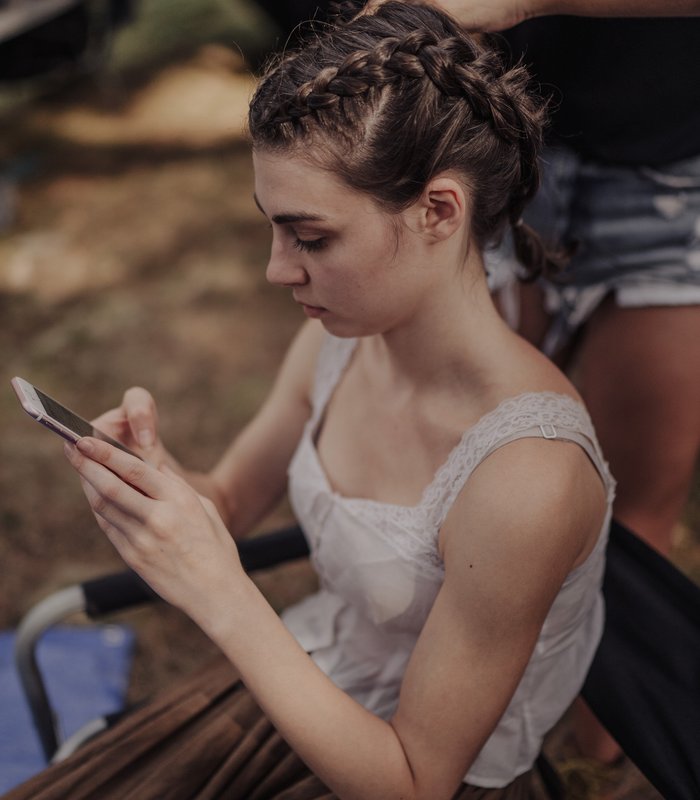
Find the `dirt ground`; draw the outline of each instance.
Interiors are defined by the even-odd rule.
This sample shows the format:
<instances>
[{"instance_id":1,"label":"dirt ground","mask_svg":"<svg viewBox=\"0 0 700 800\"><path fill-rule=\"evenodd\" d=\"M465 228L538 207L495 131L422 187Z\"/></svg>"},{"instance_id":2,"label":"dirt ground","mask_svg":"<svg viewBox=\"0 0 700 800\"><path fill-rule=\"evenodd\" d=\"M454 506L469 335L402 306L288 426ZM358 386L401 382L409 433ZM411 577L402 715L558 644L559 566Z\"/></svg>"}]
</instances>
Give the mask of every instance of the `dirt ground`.
<instances>
[{"instance_id":1,"label":"dirt ground","mask_svg":"<svg viewBox=\"0 0 700 800\"><path fill-rule=\"evenodd\" d=\"M2 567L0 626L13 626L30 605L57 587L122 566L87 511L84 497L64 461L60 440L30 421L17 405L7 381L20 374L88 419L117 404L125 387L145 385L159 401L163 437L178 457L196 469L208 467L265 396L278 363L302 317L285 292L270 288L263 277L270 231L253 203L250 153L242 135L243 118L253 82L239 56L218 46L207 46L187 61L162 67L138 87L119 89L119 102L104 102L104 88L89 85L33 105L10 121L3 144L4 163L24 177L15 188L14 219L0 240L1 392L2 450L0 563ZM172 675L190 669L213 650L206 640L174 610L160 606L127 615L141 633L132 694L148 694ZM278 608L313 584L306 564L260 577ZM285 522L289 514L283 507L269 525Z\"/></svg>"},{"instance_id":2,"label":"dirt ground","mask_svg":"<svg viewBox=\"0 0 700 800\"><path fill-rule=\"evenodd\" d=\"M13 211L0 238L0 418L2 450L0 486L0 627L13 627L32 604L60 586L120 568L120 561L91 518L76 479L64 462L60 441L24 416L9 387L9 377L20 374L88 419L117 404L129 385L146 385L159 401L163 437L175 454L191 467L207 467L259 404L268 389L277 364L302 316L285 292L268 286L263 275L270 232L253 203L251 164L241 125L253 82L239 56L212 44L186 60L164 66L134 86L81 86L26 108L6 122L0 157L5 173L16 177L4 189L11 194ZM137 627L139 644L130 694L137 699L208 659L214 647L177 611L159 604L118 617ZM311 589L315 582L307 564L296 564L260 575L259 582L277 609ZM677 535L676 561L697 579L700 575L700 516L696 499ZM654 797L640 781L629 797ZM290 512L283 506L268 526L287 521Z\"/></svg>"}]
</instances>

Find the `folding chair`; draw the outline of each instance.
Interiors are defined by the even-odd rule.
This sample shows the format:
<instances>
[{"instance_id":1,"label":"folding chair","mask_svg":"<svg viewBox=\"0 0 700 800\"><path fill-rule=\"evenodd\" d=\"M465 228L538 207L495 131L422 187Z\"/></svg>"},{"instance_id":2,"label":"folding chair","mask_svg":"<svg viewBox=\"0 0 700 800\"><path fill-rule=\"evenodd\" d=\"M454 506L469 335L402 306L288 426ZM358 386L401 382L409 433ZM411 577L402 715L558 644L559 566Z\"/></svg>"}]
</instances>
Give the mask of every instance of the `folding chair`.
<instances>
[{"instance_id":1,"label":"folding chair","mask_svg":"<svg viewBox=\"0 0 700 800\"><path fill-rule=\"evenodd\" d=\"M15 648L15 662L18 674L47 763L63 760L87 740L109 726L114 721L114 715L94 719L64 740L47 692L45 681L37 662L37 646L43 634L54 625L67 617L81 613L94 621L112 613L153 602L159 598L137 574L129 569L64 588L43 599L26 614L18 627ZM238 542L238 548L243 568L251 572L308 556L308 545L300 528L292 526Z\"/></svg>"},{"instance_id":2,"label":"folding chair","mask_svg":"<svg viewBox=\"0 0 700 800\"><path fill-rule=\"evenodd\" d=\"M588 704L637 767L667 800L698 800L700 796L700 588L623 526L613 520L604 585L607 611L605 631L582 693ZM69 614L83 612L91 619L154 600L155 595L139 577L129 570L66 588L43 600L28 613L19 627L16 650L17 668L47 760L61 761L97 732L109 726L109 718L94 721L62 742L36 659L36 644L45 630ZM242 562L249 572L307 556L309 547L300 528L293 526L238 543ZM546 759L537 760L540 775L553 797L565 797L557 774Z\"/></svg>"},{"instance_id":3,"label":"folding chair","mask_svg":"<svg viewBox=\"0 0 700 800\"><path fill-rule=\"evenodd\" d=\"M606 602L606 627L582 693L593 712L618 742L626 754L666 800L698 800L700 796L700 588L687 578L667 560L618 523L614 523L611 530L604 587Z\"/></svg>"}]
</instances>

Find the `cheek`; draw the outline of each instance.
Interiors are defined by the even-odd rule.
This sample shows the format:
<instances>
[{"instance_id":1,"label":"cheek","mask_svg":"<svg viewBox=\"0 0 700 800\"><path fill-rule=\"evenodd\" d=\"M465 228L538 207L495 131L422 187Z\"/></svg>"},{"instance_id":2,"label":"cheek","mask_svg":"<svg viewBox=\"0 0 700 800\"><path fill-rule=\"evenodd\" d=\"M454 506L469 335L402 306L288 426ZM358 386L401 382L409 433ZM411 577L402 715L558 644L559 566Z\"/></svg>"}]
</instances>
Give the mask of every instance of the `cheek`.
<instances>
[{"instance_id":1,"label":"cheek","mask_svg":"<svg viewBox=\"0 0 700 800\"><path fill-rule=\"evenodd\" d=\"M400 246L393 228L384 225L380 230L370 230L359 234L360 244L355 255L355 260L359 271L364 278L381 280L387 277L396 275L403 260L400 256Z\"/></svg>"},{"instance_id":2,"label":"cheek","mask_svg":"<svg viewBox=\"0 0 700 800\"><path fill-rule=\"evenodd\" d=\"M396 225L388 221L384 221L381 225L376 227L366 238L368 245L376 255L384 264L390 264L395 261L401 246L402 241L401 232Z\"/></svg>"},{"instance_id":3,"label":"cheek","mask_svg":"<svg viewBox=\"0 0 700 800\"><path fill-rule=\"evenodd\" d=\"M351 301L363 308L370 309L378 304L383 305L389 301L400 275L402 260L395 230L390 224L375 224L375 219L364 226L360 226L341 243L329 248L328 253L320 255L313 268L313 282L340 300Z\"/></svg>"}]
</instances>

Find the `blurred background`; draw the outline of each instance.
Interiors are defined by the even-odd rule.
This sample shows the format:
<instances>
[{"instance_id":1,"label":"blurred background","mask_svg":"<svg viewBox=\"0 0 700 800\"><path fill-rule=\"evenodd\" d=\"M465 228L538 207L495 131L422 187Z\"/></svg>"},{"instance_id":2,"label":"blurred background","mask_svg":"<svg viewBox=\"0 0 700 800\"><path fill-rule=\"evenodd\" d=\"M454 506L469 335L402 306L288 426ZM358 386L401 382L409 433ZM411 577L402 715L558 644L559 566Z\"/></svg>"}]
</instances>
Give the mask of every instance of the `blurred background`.
<instances>
[{"instance_id":1,"label":"blurred background","mask_svg":"<svg viewBox=\"0 0 700 800\"><path fill-rule=\"evenodd\" d=\"M12 629L33 604L57 588L120 568L121 562L95 524L75 476L64 461L60 440L33 422L21 411L8 380L18 374L88 419L118 404L126 387L147 386L159 403L163 439L177 457L192 468L207 468L259 405L270 386L276 367L302 317L285 291L267 286L264 275L270 232L252 200L252 168L243 125L256 71L270 50L285 41L297 14L312 13L315 5L232 0L34 1L53 8L44 25L21 26L29 2L0 0L0 503L0 629ZM213 654L213 646L180 613L162 604L126 614L138 642L129 692L134 699L149 694L179 674L191 671ZM315 586L308 564L294 564L256 577L275 607L279 609ZM683 522L676 531L675 562L700 582L700 484L698 480ZM284 504L267 524L271 528L290 519Z\"/></svg>"},{"instance_id":2,"label":"blurred background","mask_svg":"<svg viewBox=\"0 0 700 800\"><path fill-rule=\"evenodd\" d=\"M93 521L75 477L65 463L60 439L30 420L17 403L8 380L19 374L88 420L119 403L125 387L145 385L159 401L163 439L179 459L194 468L208 468L264 398L280 359L303 316L286 292L267 286L264 274L269 243L269 228L254 204L251 160L244 134L244 121L256 71L269 49L286 40L285 18L277 21L250 0L139 0L114 20L108 1L75 5L43 27L0 42L0 448L0 629L12 628L33 603L59 587L121 567L120 560ZM127 615L139 633L131 693L138 698L211 656L211 645L178 612L161 605ZM259 577L276 608L313 585L305 564ZM39 2L0 5L0 40L9 12L39 6ZM271 525L289 518L284 506Z\"/></svg>"}]
</instances>

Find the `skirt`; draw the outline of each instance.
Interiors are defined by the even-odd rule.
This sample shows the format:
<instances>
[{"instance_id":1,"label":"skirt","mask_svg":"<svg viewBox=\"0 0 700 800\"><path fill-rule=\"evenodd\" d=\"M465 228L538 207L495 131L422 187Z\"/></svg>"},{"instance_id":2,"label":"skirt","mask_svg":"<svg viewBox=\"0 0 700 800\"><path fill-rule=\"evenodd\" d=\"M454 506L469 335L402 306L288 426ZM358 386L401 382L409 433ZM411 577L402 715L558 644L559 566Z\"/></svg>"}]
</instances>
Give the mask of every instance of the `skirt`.
<instances>
[{"instance_id":1,"label":"skirt","mask_svg":"<svg viewBox=\"0 0 700 800\"><path fill-rule=\"evenodd\" d=\"M53 765L3 796L3 800L329 800L336 797L304 764L269 722L228 661L221 658L125 716L110 729L101 733L64 761ZM527 772L504 788L486 789L463 785L454 796L454 800L533 800L546 797L536 789L532 772Z\"/></svg>"}]
</instances>

